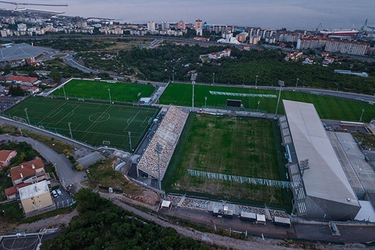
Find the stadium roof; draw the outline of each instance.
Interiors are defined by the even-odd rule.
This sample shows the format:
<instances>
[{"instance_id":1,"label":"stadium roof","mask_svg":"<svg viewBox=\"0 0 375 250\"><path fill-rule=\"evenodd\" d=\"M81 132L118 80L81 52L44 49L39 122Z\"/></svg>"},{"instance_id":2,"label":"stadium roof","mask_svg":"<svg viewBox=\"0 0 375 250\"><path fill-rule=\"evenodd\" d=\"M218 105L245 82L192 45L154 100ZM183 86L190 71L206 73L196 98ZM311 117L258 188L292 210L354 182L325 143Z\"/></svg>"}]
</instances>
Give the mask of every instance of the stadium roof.
<instances>
[{"instance_id":1,"label":"stadium roof","mask_svg":"<svg viewBox=\"0 0 375 250\"><path fill-rule=\"evenodd\" d=\"M299 162L308 158L308 169L303 170L303 180L307 196L315 197L317 198L355 206L360 206L356 196L351 187L325 131L320 119L315 109L313 104L291 101L287 100L283 100L285 110L297 156Z\"/></svg>"},{"instance_id":2,"label":"stadium roof","mask_svg":"<svg viewBox=\"0 0 375 250\"><path fill-rule=\"evenodd\" d=\"M9 47L1 48L0 51L0 62L10 61L14 61L36 57L45 52L49 50L49 49L30 45L25 43L21 43L23 44L14 44L13 46Z\"/></svg>"}]
</instances>

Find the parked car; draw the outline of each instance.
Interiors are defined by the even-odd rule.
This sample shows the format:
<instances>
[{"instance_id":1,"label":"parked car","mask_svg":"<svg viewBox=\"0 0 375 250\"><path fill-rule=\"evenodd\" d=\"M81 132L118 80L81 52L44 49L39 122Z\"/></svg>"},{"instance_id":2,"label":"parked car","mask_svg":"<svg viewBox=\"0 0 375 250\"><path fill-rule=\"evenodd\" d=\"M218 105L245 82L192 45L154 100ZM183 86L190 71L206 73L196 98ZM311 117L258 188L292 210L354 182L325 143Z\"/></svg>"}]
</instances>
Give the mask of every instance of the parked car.
<instances>
[{"instance_id":1,"label":"parked car","mask_svg":"<svg viewBox=\"0 0 375 250\"><path fill-rule=\"evenodd\" d=\"M63 194L62 193L60 189L57 189L56 191L59 196Z\"/></svg>"},{"instance_id":2,"label":"parked car","mask_svg":"<svg viewBox=\"0 0 375 250\"><path fill-rule=\"evenodd\" d=\"M51 192L54 198L57 198L58 196L57 192L55 190L51 190L53 191Z\"/></svg>"}]
</instances>

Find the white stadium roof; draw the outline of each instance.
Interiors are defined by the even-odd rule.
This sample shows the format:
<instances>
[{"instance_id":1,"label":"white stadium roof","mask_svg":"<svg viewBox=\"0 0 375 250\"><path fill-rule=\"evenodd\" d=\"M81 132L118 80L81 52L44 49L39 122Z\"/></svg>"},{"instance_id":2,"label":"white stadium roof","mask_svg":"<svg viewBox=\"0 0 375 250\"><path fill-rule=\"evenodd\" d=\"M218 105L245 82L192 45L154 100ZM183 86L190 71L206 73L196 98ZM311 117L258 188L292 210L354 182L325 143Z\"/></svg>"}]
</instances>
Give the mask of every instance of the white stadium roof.
<instances>
[{"instance_id":1,"label":"white stadium roof","mask_svg":"<svg viewBox=\"0 0 375 250\"><path fill-rule=\"evenodd\" d=\"M308 168L303 171L303 178L306 194L308 196L344 204L355 206L360 206L356 196L350 185L331 144L313 104L291 101L287 100L283 100L285 110L298 160L300 161L308 159Z\"/></svg>"},{"instance_id":2,"label":"white stadium roof","mask_svg":"<svg viewBox=\"0 0 375 250\"><path fill-rule=\"evenodd\" d=\"M25 59L36 57L48 51L52 51L52 49L44 48L30 45L25 43L20 43L22 44L15 44L9 47L1 48L0 51L0 62L7 61L11 61Z\"/></svg>"}]
</instances>

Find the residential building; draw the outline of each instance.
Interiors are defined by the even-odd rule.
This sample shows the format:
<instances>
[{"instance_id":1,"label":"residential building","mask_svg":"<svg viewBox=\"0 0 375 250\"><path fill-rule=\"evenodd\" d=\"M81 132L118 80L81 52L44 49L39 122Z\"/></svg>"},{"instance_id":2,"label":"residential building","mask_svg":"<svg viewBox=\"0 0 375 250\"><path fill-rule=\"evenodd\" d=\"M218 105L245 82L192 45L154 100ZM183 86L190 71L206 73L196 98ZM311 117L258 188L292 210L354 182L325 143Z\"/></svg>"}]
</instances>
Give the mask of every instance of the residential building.
<instances>
[{"instance_id":1,"label":"residential building","mask_svg":"<svg viewBox=\"0 0 375 250\"><path fill-rule=\"evenodd\" d=\"M176 29L178 29L182 30L186 29L186 25L185 21L181 20L177 23Z\"/></svg>"},{"instance_id":2,"label":"residential building","mask_svg":"<svg viewBox=\"0 0 375 250\"><path fill-rule=\"evenodd\" d=\"M196 19L195 27L196 31L196 35L198 36L202 36L203 30L202 26L203 24L202 20L198 19L197 21Z\"/></svg>"},{"instance_id":3,"label":"residential building","mask_svg":"<svg viewBox=\"0 0 375 250\"><path fill-rule=\"evenodd\" d=\"M325 50L325 51L332 52L337 52L345 54L360 55L365 55L370 47L370 45L366 43L360 42L353 42L345 40L337 40L331 39L326 43Z\"/></svg>"},{"instance_id":4,"label":"residential building","mask_svg":"<svg viewBox=\"0 0 375 250\"><path fill-rule=\"evenodd\" d=\"M161 29L163 30L167 30L171 27L170 26L169 22L165 21L163 21L161 25Z\"/></svg>"},{"instance_id":5,"label":"residential building","mask_svg":"<svg viewBox=\"0 0 375 250\"><path fill-rule=\"evenodd\" d=\"M51 196L47 181L43 181L36 183L18 189L20 199L24 212L26 216L30 216L38 214L52 210L56 208Z\"/></svg>"},{"instance_id":6,"label":"residential building","mask_svg":"<svg viewBox=\"0 0 375 250\"><path fill-rule=\"evenodd\" d=\"M156 26L154 21L148 21L147 26L147 30L152 32L155 31L156 27L155 29Z\"/></svg>"},{"instance_id":7,"label":"residential building","mask_svg":"<svg viewBox=\"0 0 375 250\"><path fill-rule=\"evenodd\" d=\"M13 159L17 154L17 152L13 150L1 150L0 153L0 172L4 166L5 167L9 166L11 159Z\"/></svg>"},{"instance_id":8,"label":"residential building","mask_svg":"<svg viewBox=\"0 0 375 250\"><path fill-rule=\"evenodd\" d=\"M246 32L242 32L236 35L237 42L238 41L242 43L246 42L247 36L248 38L248 33Z\"/></svg>"},{"instance_id":9,"label":"residential building","mask_svg":"<svg viewBox=\"0 0 375 250\"><path fill-rule=\"evenodd\" d=\"M18 192L19 188L21 188L33 184L31 183L21 183L19 184L5 189L4 192L7 198L7 200L14 200L18 198L19 198L19 196Z\"/></svg>"},{"instance_id":10,"label":"residential building","mask_svg":"<svg viewBox=\"0 0 375 250\"><path fill-rule=\"evenodd\" d=\"M37 82L38 78L34 77L31 77L21 76L12 75L6 78L6 82L10 84L18 84L22 85L31 86L36 82Z\"/></svg>"},{"instance_id":11,"label":"residential building","mask_svg":"<svg viewBox=\"0 0 375 250\"><path fill-rule=\"evenodd\" d=\"M44 165L41 158L35 158L37 159L27 162L25 162L16 167L11 168L10 171L12 181L13 185L16 185L22 183L32 183L43 180L49 179L49 175L45 172Z\"/></svg>"}]
</instances>

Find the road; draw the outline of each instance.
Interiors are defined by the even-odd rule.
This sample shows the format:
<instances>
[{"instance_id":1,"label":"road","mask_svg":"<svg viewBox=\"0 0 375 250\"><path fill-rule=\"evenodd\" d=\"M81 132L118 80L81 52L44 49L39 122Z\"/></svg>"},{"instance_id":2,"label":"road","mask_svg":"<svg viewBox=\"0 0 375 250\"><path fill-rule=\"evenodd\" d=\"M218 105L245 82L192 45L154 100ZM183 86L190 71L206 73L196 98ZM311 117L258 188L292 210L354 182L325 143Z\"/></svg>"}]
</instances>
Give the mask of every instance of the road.
<instances>
[{"instance_id":1,"label":"road","mask_svg":"<svg viewBox=\"0 0 375 250\"><path fill-rule=\"evenodd\" d=\"M59 154L46 145L31 138L21 136L17 137L8 135L0 135L0 139L8 140L18 142L26 142L30 144L36 151L40 153L40 155L55 166L58 176L63 187L65 187L70 184L77 188L81 187L80 182L86 180L85 173L76 171L72 169L72 165L71 163L64 154Z\"/></svg>"},{"instance_id":2,"label":"road","mask_svg":"<svg viewBox=\"0 0 375 250\"><path fill-rule=\"evenodd\" d=\"M48 137L50 138L54 138L69 144L75 147L80 148L85 148L85 149L94 151L98 149L86 144L66 137L46 130L33 126L31 126L25 123L18 122L3 116L0 116L0 123L4 123L10 125L21 128L22 129L29 130Z\"/></svg>"},{"instance_id":3,"label":"road","mask_svg":"<svg viewBox=\"0 0 375 250\"><path fill-rule=\"evenodd\" d=\"M279 240L271 239L263 240L260 238L251 237L248 241L236 239L229 237L222 236L215 234L202 232L186 227L175 224L168 221L165 218L159 217L151 213L144 212L121 201L123 196L115 194L99 193L102 197L113 201L113 203L134 214L143 218L147 220L152 221L159 225L163 227L171 227L175 229L179 234L193 239L199 241L209 244L213 244L222 247L226 249L237 249L241 250L256 249L271 249L280 250L286 248L282 244L283 240ZM303 249L301 248L292 248L295 249Z\"/></svg>"}]
</instances>

